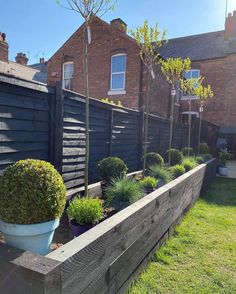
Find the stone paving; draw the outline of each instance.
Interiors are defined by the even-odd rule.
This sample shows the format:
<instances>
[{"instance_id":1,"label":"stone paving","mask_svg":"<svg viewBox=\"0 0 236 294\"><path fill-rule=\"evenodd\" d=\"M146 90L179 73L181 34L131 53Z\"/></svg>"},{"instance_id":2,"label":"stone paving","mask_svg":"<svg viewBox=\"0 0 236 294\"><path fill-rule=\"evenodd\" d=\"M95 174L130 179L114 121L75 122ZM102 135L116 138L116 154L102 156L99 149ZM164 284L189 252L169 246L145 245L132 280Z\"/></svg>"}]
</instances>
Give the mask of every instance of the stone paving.
<instances>
[{"instance_id":1,"label":"stone paving","mask_svg":"<svg viewBox=\"0 0 236 294\"><path fill-rule=\"evenodd\" d=\"M236 180L236 161L231 161L227 163L227 167L229 168L228 172L228 176L226 177L231 178L235 178Z\"/></svg>"}]
</instances>

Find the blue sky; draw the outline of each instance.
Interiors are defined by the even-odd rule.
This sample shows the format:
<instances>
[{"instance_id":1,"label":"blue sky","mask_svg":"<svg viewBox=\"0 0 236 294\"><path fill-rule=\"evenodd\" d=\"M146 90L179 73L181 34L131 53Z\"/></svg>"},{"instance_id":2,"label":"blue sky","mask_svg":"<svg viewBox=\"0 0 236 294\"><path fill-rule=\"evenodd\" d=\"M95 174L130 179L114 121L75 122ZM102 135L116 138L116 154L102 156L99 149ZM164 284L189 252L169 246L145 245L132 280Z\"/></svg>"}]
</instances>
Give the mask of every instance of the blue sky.
<instances>
[{"instance_id":1,"label":"blue sky","mask_svg":"<svg viewBox=\"0 0 236 294\"><path fill-rule=\"evenodd\" d=\"M63 9L56 4L56 0L42 0L38 1L34 0L10 0L1 2L0 25L0 31L5 32L10 48L10 59L13 60L17 52L23 52L29 55L30 63L37 62L37 58L44 56L47 59L57 50L82 23L81 17L77 14L67 10ZM226 0L142 0L117 0L117 2L115 10L106 14L103 19L109 22L111 19L120 17L127 23L129 28L134 28L143 24L144 20L147 19L152 26L157 22L160 28L169 30L167 36L170 38L220 30L224 29L225 4ZM228 13L236 9L236 0L228 0Z\"/></svg>"}]
</instances>

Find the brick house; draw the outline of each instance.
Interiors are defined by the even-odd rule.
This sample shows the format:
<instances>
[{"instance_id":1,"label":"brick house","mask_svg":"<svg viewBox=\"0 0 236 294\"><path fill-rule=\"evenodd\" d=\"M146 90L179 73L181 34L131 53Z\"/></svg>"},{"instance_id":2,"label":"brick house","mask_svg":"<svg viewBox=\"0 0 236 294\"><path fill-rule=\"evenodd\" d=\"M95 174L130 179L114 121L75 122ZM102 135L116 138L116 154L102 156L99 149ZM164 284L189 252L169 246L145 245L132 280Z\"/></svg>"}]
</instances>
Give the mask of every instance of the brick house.
<instances>
[{"instance_id":1,"label":"brick house","mask_svg":"<svg viewBox=\"0 0 236 294\"><path fill-rule=\"evenodd\" d=\"M91 25L91 31L92 41L88 49L88 56L89 86L90 96L98 99L107 98L117 102L120 100L124 106L131 108L137 109L141 108L145 97L146 87L147 73L141 61L139 54L139 47L135 40L130 37L127 33L127 25L120 19L112 20L110 25L99 18L93 17ZM64 88L84 94L83 67L83 26L81 26L62 46L47 62L47 79L49 84L55 84L56 81L62 81ZM150 106L151 112L164 117L169 117L169 86L161 72L158 65L156 68L156 77L151 86L151 97Z\"/></svg>"},{"instance_id":2,"label":"brick house","mask_svg":"<svg viewBox=\"0 0 236 294\"><path fill-rule=\"evenodd\" d=\"M214 92L214 99L208 102L204 108L203 114L203 119L221 127L220 130L220 136L226 138L229 146L232 150L236 150L236 63L236 10L228 15L225 22L225 30L185 37L172 39L165 46L161 48L161 54L163 58L173 57L190 58L192 62L192 70L187 75L195 77L201 75L206 77L204 83L210 84ZM184 122L188 115L188 106L187 97L182 97L180 111ZM192 97L193 106L192 113L193 116L199 116L199 105L197 97Z\"/></svg>"},{"instance_id":3,"label":"brick house","mask_svg":"<svg viewBox=\"0 0 236 294\"><path fill-rule=\"evenodd\" d=\"M7 42L5 33L0 33L0 73L1 73L19 78L26 80L39 82L44 83L46 82L46 64L43 59L40 59L40 66L29 66L28 64L28 60L27 55L21 52L17 54L16 58L15 56L15 62L10 60L9 59L9 46Z\"/></svg>"}]
</instances>

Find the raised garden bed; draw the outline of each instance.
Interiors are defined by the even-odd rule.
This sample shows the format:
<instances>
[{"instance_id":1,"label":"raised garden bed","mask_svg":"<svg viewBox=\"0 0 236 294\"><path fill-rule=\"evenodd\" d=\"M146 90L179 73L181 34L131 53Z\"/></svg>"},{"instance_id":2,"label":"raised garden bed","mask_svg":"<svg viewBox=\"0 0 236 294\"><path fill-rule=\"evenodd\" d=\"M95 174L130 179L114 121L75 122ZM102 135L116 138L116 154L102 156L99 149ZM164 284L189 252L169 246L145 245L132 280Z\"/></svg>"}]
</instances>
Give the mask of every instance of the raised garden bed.
<instances>
[{"instance_id":1,"label":"raised garden bed","mask_svg":"<svg viewBox=\"0 0 236 294\"><path fill-rule=\"evenodd\" d=\"M201 189L207 187L215 176L216 160L212 159L205 164L200 165L159 189L151 193L98 225L79 237L72 240L44 257L10 247L4 244L0 244L0 276L2 293L52 293L123 293L129 284L146 263L148 259L152 254L172 233L176 225L199 197Z\"/></svg>"}]
</instances>

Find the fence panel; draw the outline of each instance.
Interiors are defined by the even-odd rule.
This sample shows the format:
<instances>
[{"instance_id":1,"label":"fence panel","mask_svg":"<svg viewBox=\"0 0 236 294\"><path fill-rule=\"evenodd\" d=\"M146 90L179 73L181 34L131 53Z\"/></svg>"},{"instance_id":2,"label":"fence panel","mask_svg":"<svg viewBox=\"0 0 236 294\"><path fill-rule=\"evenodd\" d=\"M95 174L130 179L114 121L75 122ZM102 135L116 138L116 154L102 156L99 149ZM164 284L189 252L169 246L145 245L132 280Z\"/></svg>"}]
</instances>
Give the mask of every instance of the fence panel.
<instances>
[{"instance_id":1,"label":"fence panel","mask_svg":"<svg viewBox=\"0 0 236 294\"><path fill-rule=\"evenodd\" d=\"M20 86L0 82L0 151L0 175L9 164L21 159L32 158L46 160L50 160L50 143L49 139L51 134L50 107L52 97L46 87L42 87L41 91L30 89Z\"/></svg>"}]
</instances>

